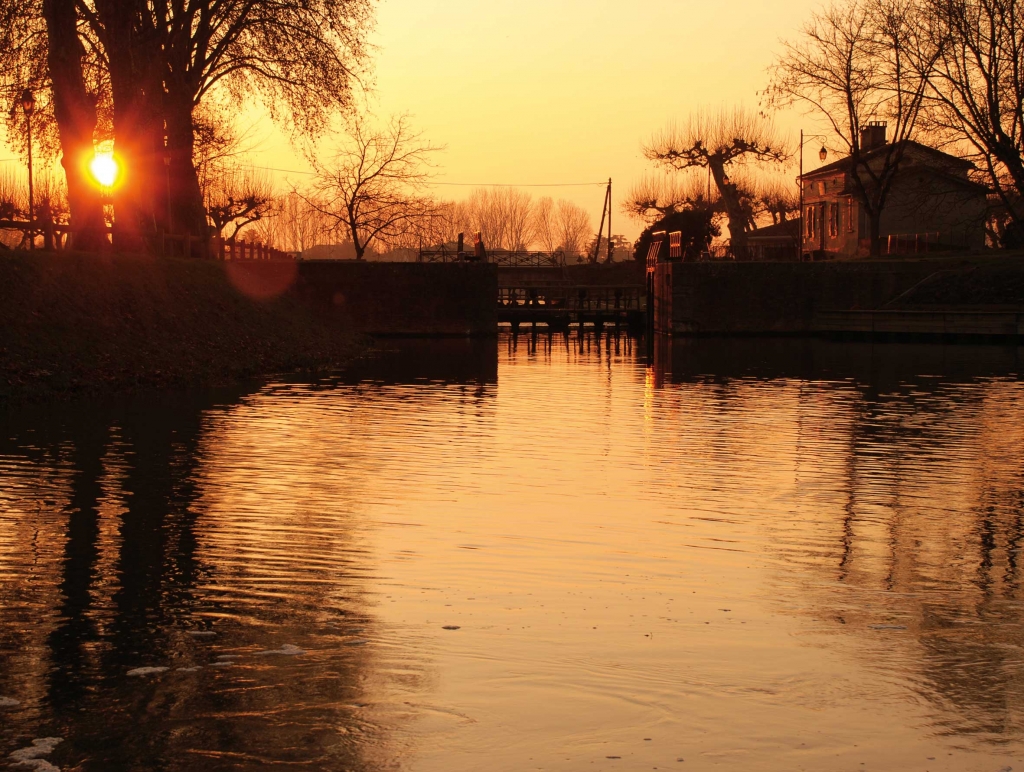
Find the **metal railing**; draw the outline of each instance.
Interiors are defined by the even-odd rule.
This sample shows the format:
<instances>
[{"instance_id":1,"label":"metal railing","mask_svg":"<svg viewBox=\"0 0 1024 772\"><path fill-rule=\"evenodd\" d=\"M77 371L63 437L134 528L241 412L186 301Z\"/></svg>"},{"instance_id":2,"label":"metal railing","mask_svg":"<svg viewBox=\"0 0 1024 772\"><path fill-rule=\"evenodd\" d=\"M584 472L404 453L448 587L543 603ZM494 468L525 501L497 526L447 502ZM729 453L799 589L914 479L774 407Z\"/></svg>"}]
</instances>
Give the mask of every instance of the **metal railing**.
<instances>
[{"instance_id":1,"label":"metal railing","mask_svg":"<svg viewBox=\"0 0 1024 772\"><path fill-rule=\"evenodd\" d=\"M566 255L563 251L517 251L495 250L488 252L482 262L487 262L503 267L521 268L532 267L564 267ZM419 262L430 263L470 262L478 261L471 250L462 252L442 247L438 249L420 249L419 254Z\"/></svg>"},{"instance_id":2,"label":"metal railing","mask_svg":"<svg viewBox=\"0 0 1024 772\"><path fill-rule=\"evenodd\" d=\"M548 286L544 287L531 286L503 287L499 289L498 305L504 307L528 308L565 311L618 311L641 310L646 307L646 287L642 285L609 286L605 285Z\"/></svg>"},{"instance_id":3,"label":"metal railing","mask_svg":"<svg viewBox=\"0 0 1024 772\"><path fill-rule=\"evenodd\" d=\"M968 244L964 233L956 234L951 231L932 231L920 233L890 234L881 238L884 249L884 254L925 254L935 252L953 251L966 248Z\"/></svg>"}]
</instances>

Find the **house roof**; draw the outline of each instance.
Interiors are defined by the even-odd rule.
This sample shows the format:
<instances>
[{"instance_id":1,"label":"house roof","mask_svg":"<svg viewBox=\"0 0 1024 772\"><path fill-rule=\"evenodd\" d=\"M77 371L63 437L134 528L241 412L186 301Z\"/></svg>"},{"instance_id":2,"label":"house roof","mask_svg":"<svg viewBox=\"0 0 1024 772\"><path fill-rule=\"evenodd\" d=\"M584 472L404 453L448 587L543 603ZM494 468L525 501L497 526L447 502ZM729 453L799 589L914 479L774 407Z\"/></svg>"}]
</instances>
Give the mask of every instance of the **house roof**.
<instances>
[{"instance_id":1,"label":"house roof","mask_svg":"<svg viewBox=\"0 0 1024 772\"><path fill-rule=\"evenodd\" d=\"M912 140L905 140L904 157L906 157L906 151L910 149L923 151L939 160L940 159L946 164L955 164L967 169L972 168L973 164L969 161L949 154L942 151ZM840 171L845 171L851 166L851 156L847 156L825 165L811 172L806 172L800 179L808 179ZM884 155L892 149L892 143L887 144L861 154L861 160L866 162Z\"/></svg>"},{"instance_id":2,"label":"house roof","mask_svg":"<svg viewBox=\"0 0 1024 772\"><path fill-rule=\"evenodd\" d=\"M786 221L758 228L748 233L748 241L779 240L789 240L798 238L799 232L799 220L795 219L791 219Z\"/></svg>"}]
</instances>

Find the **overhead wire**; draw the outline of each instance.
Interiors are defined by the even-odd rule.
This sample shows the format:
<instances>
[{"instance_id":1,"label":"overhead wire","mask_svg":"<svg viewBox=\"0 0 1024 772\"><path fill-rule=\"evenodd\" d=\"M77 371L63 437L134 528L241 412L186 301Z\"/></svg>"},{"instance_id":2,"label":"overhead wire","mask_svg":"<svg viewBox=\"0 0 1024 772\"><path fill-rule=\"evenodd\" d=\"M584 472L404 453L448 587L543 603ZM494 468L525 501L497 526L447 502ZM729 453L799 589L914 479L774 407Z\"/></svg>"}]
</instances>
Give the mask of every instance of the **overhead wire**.
<instances>
[{"instance_id":1,"label":"overhead wire","mask_svg":"<svg viewBox=\"0 0 1024 772\"><path fill-rule=\"evenodd\" d=\"M490 187L579 187L602 186L607 185L607 181L595 182L549 183L482 183L430 181L423 183L429 186ZM314 176L316 172L305 170L285 169L281 168L252 165L250 168L289 174L296 174Z\"/></svg>"}]
</instances>

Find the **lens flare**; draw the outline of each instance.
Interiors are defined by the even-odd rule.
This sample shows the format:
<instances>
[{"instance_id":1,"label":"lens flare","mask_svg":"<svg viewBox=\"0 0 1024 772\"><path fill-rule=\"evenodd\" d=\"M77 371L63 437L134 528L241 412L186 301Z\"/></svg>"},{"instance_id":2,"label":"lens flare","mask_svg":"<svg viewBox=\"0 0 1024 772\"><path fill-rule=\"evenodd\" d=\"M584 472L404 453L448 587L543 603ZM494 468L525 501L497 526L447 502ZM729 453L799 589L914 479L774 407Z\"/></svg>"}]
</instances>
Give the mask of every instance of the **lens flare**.
<instances>
[{"instance_id":1,"label":"lens flare","mask_svg":"<svg viewBox=\"0 0 1024 772\"><path fill-rule=\"evenodd\" d=\"M117 162L111 154L97 154L90 163L90 171L95 180L103 187L112 187L117 180L119 172L119 167Z\"/></svg>"}]
</instances>

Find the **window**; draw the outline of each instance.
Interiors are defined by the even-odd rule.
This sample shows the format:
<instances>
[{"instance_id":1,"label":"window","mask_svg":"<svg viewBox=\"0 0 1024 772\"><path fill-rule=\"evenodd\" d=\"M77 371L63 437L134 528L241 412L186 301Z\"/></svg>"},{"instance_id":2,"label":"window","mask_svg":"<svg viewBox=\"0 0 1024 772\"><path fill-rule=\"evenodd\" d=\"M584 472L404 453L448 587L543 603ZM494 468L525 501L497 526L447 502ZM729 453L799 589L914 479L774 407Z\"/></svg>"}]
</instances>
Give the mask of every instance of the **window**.
<instances>
[{"instance_id":1,"label":"window","mask_svg":"<svg viewBox=\"0 0 1024 772\"><path fill-rule=\"evenodd\" d=\"M682 235L681 231L669 232L670 244L670 258L677 259L682 258Z\"/></svg>"},{"instance_id":2,"label":"window","mask_svg":"<svg viewBox=\"0 0 1024 772\"><path fill-rule=\"evenodd\" d=\"M829 236L835 238L839 236L840 230L840 206L838 202L829 204Z\"/></svg>"},{"instance_id":3,"label":"window","mask_svg":"<svg viewBox=\"0 0 1024 772\"><path fill-rule=\"evenodd\" d=\"M806 208L805 219L806 227L805 225L806 238L814 240L816 233L816 217L815 208L813 205Z\"/></svg>"},{"instance_id":4,"label":"window","mask_svg":"<svg viewBox=\"0 0 1024 772\"><path fill-rule=\"evenodd\" d=\"M848 233L854 233L854 201L852 197L847 199L847 211L846 224Z\"/></svg>"}]
</instances>

